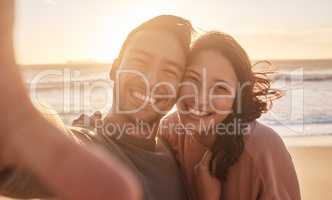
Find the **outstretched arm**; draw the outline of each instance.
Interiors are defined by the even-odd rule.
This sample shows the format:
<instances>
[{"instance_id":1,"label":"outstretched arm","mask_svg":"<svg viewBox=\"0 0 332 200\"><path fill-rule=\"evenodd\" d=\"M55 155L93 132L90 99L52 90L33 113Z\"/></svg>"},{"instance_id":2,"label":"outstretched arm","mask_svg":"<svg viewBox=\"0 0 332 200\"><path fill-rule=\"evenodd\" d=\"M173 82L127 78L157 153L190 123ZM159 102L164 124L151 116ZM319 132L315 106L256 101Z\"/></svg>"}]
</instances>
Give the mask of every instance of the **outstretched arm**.
<instances>
[{"instance_id":1,"label":"outstretched arm","mask_svg":"<svg viewBox=\"0 0 332 200\"><path fill-rule=\"evenodd\" d=\"M44 185L44 183L40 181L38 177L37 177L32 173L28 170L20 167L9 167L0 170L0 194L4 196L13 198L22 199L41 199L39 198L45 199L57 197Z\"/></svg>"},{"instance_id":2,"label":"outstretched arm","mask_svg":"<svg viewBox=\"0 0 332 200\"><path fill-rule=\"evenodd\" d=\"M61 130L57 128L42 117L39 113L32 105L29 99L14 59L13 42L14 0L0 0L0 92L2 97L0 103L0 111L4 117L1 117L0 122L2 129L0 133L0 161L3 166L21 165L30 170L35 174L59 197L65 199L114 199L140 199L140 192L138 183L132 173L114 157L106 154L101 150L96 147L84 148L65 137Z\"/></svg>"}]
</instances>

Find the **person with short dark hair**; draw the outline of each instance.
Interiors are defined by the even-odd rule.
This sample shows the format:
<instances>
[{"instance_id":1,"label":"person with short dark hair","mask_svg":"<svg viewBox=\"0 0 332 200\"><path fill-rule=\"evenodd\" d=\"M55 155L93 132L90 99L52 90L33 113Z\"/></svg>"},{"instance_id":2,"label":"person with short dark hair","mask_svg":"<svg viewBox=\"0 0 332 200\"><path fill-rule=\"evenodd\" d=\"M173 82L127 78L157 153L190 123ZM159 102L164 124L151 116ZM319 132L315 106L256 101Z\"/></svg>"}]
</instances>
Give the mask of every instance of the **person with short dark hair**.
<instances>
[{"instance_id":1,"label":"person with short dark hair","mask_svg":"<svg viewBox=\"0 0 332 200\"><path fill-rule=\"evenodd\" d=\"M150 108L154 107L165 112L169 111L175 103L178 91L171 90L168 86L176 88L183 78L186 64L186 58L191 40L192 27L189 21L176 16L162 15L147 21L132 31L125 42L118 57L114 62L110 73L111 79L115 81L114 100L113 106L111 111L104 120L102 130L95 133L85 129L75 127L69 128L67 134L72 138L71 143L75 141L86 146L96 145L117 159L136 176L143 191L143 199L186 199L187 196L176 161L166 145L161 144L164 149L160 151L155 148L155 137L157 130L143 129L139 131L131 132L127 129L115 130L115 134L110 134L110 126L125 127L129 125L137 126L142 122L157 128L163 114ZM0 175L0 191L7 196L22 198L40 198L57 197L61 192L47 184L52 174L57 174L57 170L53 168L49 172L47 181L39 172L46 170L48 166L38 168L34 171L29 168L20 169L18 166L10 167L4 169ZM150 88L155 88L155 93L166 98L154 98L143 93ZM44 145L33 149L46 152L58 147L54 144L49 147ZM35 156L31 149L31 155L18 154L28 161L30 157L34 157L35 161L39 162L38 152ZM63 155L60 151L54 153L57 159L62 159L66 162L67 155ZM20 92L15 97L29 102L27 95L19 96L26 93ZM125 112L135 110L141 103L147 101L147 105L131 113ZM68 184L78 184L75 182L71 183L71 174L68 174ZM22 111L25 117L31 115L30 111ZM43 139L46 144L52 139L45 136ZM86 176L92 178L94 173L87 172ZM142 76L136 76L127 71L136 72ZM26 137L30 137L30 131L25 130ZM90 188L82 188L82 195ZM109 196L109 198L121 199L116 196ZM80 187L71 185L72 189ZM37 125L33 130L39 130ZM38 146L37 141L32 144ZM46 129L39 127L41 131ZM99 174L103 172L101 167ZM16 139L20 140L19 134ZM16 122L19 120L11 118ZM17 147L13 143L13 148ZM51 133L58 134L56 131ZM168 83L164 85L160 83Z\"/></svg>"}]
</instances>

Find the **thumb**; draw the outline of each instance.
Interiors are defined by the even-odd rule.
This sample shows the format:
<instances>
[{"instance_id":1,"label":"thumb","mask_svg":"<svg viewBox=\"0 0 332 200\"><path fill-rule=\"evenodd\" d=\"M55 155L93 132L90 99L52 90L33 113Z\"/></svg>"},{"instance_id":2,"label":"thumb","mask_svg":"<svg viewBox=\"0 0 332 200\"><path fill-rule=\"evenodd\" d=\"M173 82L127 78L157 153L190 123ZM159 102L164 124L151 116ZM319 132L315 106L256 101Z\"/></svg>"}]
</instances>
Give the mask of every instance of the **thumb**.
<instances>
[{"instance_id":1,"label":"thumb","mask_svg":"<svg viewBox=\"0 0 332 200\"><path fill-rule=\"evenodd\" d=\"M201 160L195 167L195 171L196 175L204 176L208 175L211 176L210 169L210 163L212 159L212 152L210 151L206 151Z\"/></svg>"},{"instance_id":2,"label":"thumb","mask_svg":"<svg viewBox=\"0 0 332 200\"><path fill-rule=\"evenodd\" d=\"M206 151L201 160L196 166L197 166L196 170L201 171L209 171L209 167L212 157L212 152L210 151Z\"/></svg>"},{"instance_id":3,"label":"thumb","mask_svg":"<svg viewBox=\"0 0 332 200\"><path fill-rule=\"evenodd\" d=\"M95 111L97 112L94 112L93 116L97 119L101 119L102 117L102 113L99 111Z\"/></svg>"},{"instance_id":4,"label":"thumb","mask_svg":"<svg viewBox=\"0 0 332 200\"><path fill-rule=\"evenodd\" d=\"M200 163L201 165L205 166L209 166L212 159L212 153L209 149L208 151L206 151Z\"/></svg>"}]
</instances>

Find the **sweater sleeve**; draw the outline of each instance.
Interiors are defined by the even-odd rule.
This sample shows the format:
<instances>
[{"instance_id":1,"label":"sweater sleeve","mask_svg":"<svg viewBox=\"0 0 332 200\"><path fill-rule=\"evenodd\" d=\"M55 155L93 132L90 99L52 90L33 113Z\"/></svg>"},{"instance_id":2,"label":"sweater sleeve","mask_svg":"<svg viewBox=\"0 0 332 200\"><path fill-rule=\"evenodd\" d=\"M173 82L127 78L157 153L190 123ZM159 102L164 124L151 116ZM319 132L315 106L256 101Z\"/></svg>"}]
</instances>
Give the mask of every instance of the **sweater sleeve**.
<instances>
[{"instance_id":1,"label":"sweater sleeve","mask_svg":"<svg viewBox=\"0 0 332 200\"><path fill-rule=\"evenodd\" d=\"M262 187L260 191L259 198L261 200L269 199L278 200L301 200L299 185L294 165L291 157L285 145L279 135L278 135L271 129L266 129L262 131L267 131L272 134L264 134L267 136L260 138L265 140L259 141L262 144L263 148L261 148L256 151L257 155L255 159L256 166L261 180L262 180Z\"/></svg>"},{"instance_id":2,"label":"sweater sleeve","mask_svg":"<svg viewBox=\"0 0 332 200\"><path fill-rule=\"evenodd\" d=\"M24 199L39 198L50 198L55 197L51 191L46 186L43 182L42 182L30 171L20 167L7 167L0 170L0 194L7 197ZM94 134L87 130L80 128L69 127L66 132L67 136L78 143L82 143L93 142Z\"/></svg>"},{"instance_id":3,"label":"sweater sleeve","mask_svg":"<svg viewBox=\"0 0 332 200\"><path fill-rule=\"evenodd\" d=\"M12 169L3 169L0 173L0 193L5 196L15 198L25 199L36 198L47 198L54 197L50 190L35 176L30 172L24 169L18 168L14 168L16 169L10 168Z\"/></svg>"}]
</instances>

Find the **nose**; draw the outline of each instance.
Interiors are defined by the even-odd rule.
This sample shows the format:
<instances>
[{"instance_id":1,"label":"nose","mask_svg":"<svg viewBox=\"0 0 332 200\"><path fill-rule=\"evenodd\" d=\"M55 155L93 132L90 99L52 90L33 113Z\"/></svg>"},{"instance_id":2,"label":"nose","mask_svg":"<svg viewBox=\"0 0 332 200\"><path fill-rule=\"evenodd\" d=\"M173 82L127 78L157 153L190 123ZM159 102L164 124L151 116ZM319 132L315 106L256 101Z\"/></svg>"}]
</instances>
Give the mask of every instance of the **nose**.
<instances>
[{"instance_id":1,"label":"nose","mask_svg":"<svg viewBox=\"0 0 332 200\"><path fill-rule=\"evenodd\" d=\"M154 61L153 67L150 72L149 71L147 78L149 79L147 80L149 84L150 91L154 90L152 89L156 90L159 83L162 82L163 78L163 74L162 73L159 69L161 69L162 65L162 61L158 59L159 60Z\"/></svg>"},{"instance_id":2,"label":"nose","mask_svg":"<svg viewBox=\"0 0 332 200\"><path fill-rule=\"evenodd\" d=\"M176 92L176 89L171 87L169 84L166 84L167 81L164 80L162 76L163 76L161 72L160 74L156 74L150 78L149 79L149 88L151 93L149 94L151 95L166 94L164 95L172 93L174 89L174 92Z\"/></svg>"},{"instance_id":3,"label":"nose","mask_svg":"<svg viewBox=\"0 0 332 200\"><path fill-rule=\"evenodd\" d=\"M153 86L154 86L160 82L160 77L157 72L157 70L155 71L150 73L150 75L148 77L148 81L150 86L150 90L151 90Z\"/></svg>"},{"instance_id":4,"label":"nose","mask_svg":"<svg viewBox=\"0 0 332 200\"><path fill-rule=\"evenodd\" d=\"M200 110L207 110L207 109L209 105L209 100L208 93L203 91L200 91L197 99L198 100L197 104L197 108Z\"/></svg>"}]
</instances>

